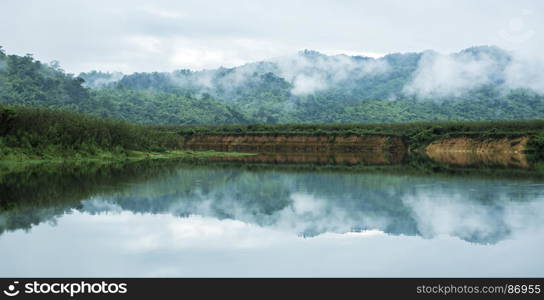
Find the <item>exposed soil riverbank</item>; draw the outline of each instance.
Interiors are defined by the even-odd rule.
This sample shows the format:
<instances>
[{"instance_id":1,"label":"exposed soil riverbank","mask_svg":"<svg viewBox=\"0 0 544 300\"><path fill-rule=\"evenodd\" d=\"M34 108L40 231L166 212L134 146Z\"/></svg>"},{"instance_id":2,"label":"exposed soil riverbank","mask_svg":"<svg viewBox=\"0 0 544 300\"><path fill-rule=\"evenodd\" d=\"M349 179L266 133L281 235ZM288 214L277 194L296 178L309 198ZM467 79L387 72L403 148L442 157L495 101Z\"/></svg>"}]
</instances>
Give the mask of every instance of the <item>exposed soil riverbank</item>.
<instances>
[{"instance_id":1,"label":"exposed soil riverbank","mask_svg":"<svg viewBox=\"0 0 544 300\"><path fill-rule=\"evenodd\" d=\"M187 138L184 143L184 147L188 149L198 150L237 151L257 151L261 152L274 151L336 151L345 152L366 151L407 152L407 146L405 141L399 137L380 135L356 136L315 136L293 135L200 135Z\"/></svg>"},{"instance_id":2,"label":"exposed soil riverbank","mask_svg":"<svg viewBox=\"0 0 544 300\"><path fill-rule=\"evenodd\" d=\"M226 159L241 161L256 161L282 163L310 162L323 163L327 161L340 161L350 164L362 163L367 164L392 164L399 163L413 151L423 152L428 157L437 162L462 166L468 166L480 164L527 168L529 164L526 157L529 141L529 136L475 137L464 136L449 138L440 138L422 147L418 145L410 145L409 139L394 136L382 135L348 136L330 136L326 135L316 136L292 135L210 135L187 136L183 144L186 149L197 150L236 151L261 153L258 156Z\"/></svg>"}]
</instances>

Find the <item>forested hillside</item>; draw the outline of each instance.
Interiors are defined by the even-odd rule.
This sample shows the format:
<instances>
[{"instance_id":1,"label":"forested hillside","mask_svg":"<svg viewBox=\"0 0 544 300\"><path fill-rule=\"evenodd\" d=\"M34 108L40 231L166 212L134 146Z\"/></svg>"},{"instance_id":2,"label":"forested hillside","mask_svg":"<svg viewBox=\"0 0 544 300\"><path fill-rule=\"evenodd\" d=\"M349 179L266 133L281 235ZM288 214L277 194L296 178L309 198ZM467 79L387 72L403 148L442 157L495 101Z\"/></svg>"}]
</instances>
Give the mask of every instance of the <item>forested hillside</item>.
<instances>
[{"instance_id":1,"label":"forested hillside","mask_svg":"<svg viewBox=\"0 0 544 300\"><path fill-rule=\"evenodd\" d=\"M23 160L31 158L37 159L82 156L86 157L116 154L124 154L128 151L161 151L177 149L181 146L179 136L175 134L157 131L152 126L137 125L115 120L105 120L98 118L84 115L41 108L11 107L0 105L0 160Z\"/></svg>"},{"instance_id":2,"label":"forested hillside","mask_svg":"<svg viewBox=\"0 0 544 300\"><path fill-rule=\"evenodd\" d=\"M57 62L46 64L36 60L30 56L7 55L0 50L0 102L12 105L24 105L46 107L86 113L91 115L145 124L193 125L198 124L301 123L340 123L484 120L516 120L544 118L544 87L540 85L542 75L535 73L516 57L496 47L474 47L447 56L430 51L419 53L392 54L376 59L367 57L342 55L328 56L315 51L302 51L295 55L235 67L200 71L180 70L168 73L136 73L128 75L93 71L75 76L64 72Z\"/></svg>"},{"instance_id":3,"label":"forested hillside","mask_svg":"<svg viewBox=\"0 0 544 300\"><path fill-rule=\"evenodd\" d=\"M219 124L242 123L248 122L235 108L215 100L210 97L195 97L188 95L121 89L107 90L92 90L82 86L84 79L66 73L62 70L57 62L46 64L33 59L31 55L22 56L8 55L0 50L0 103L12 105L20 105L58 109L75 112L80 112L100 117L116 119L145 124Z\"/></svg>"},{"instance_id":4,"label":"forested hillside","mask_svg":"<svg viewBox=\"0 0 544 300\"><path fill-rule=\"evenodd\" d=\"M450 120L496 120L539 119L544 117L543 76L534 72L538 65L521 59L497 47L482 46L470 48L448 56L431 51L419 53L395 53L376 59L368 57L340 55L328 56L315 51L304 50L293 56L281 57L231 68L198 71L180 70L169 73L135 73L118 78L119 74L113 74L92 72L79 74L88 81L95 82L100 78L101 85L88 85L98 89L142 90L200 97L206 96L237 107L250 123L383 122L396 122Z\"/></svg>"}]
</instances>

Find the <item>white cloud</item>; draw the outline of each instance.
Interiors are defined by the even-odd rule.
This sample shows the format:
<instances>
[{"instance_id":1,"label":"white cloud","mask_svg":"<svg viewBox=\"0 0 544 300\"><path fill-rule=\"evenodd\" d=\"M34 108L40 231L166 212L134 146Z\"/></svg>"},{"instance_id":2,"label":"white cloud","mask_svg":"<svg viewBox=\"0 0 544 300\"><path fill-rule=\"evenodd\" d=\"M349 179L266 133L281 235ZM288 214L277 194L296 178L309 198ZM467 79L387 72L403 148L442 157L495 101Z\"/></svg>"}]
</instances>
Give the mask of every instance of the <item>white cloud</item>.
<instances>
[{"instance_id":1,"label":"white cloud","mask_svg":"<svg viewBox=\"0 0 544 300\"><path fill-rule=\"evenodd\" d=\"M278 66L278 75L293 84L293 88L292 93L297 95L308 94L326 89L349 79L357 79L369 75L376 75L389 71L389 66L385 61L369 60L360 61L346 55L326 56L319 53L313 53L311 52L306 54L302 53L295 55L280 57L270 60Z\"/></svg>"},{"instance_id":2,"label":"white cloud","mask_svg":"<svg viewBox=\"0 0 544 300\"><path fill-rule=\"evenodd\" d=\"M519 55L514 57L512 62L505 71L506 77L506 85L512 88L528 88L541 93L544 93L544 57L526 57Z\"/></svg>"},{"instance_id":3,"label":"white cloud","mask_svg":"<svg viewBox=\"0 0 544 300\"><path fill-rule=\"evenodd\" d=\"M203 69L218 65L226 62L225 53L219 50L207 49L181 48L175 50L173 55L170 59L173 65L183 66L183 68L198 69Z\"/></svg>"},{"instance_id":4,"label":"white cloud","mask_svg":"<svg viewBox=\"0 0 544 300\"><path fill-rule=\"evenodd\" d=\"M361 56L375 58L375 59L380 58L388 54L386 53L372 52L368 52L362 51L343 49L345 50L322 50L323 53L329 55L340 55L342 54L352 56Z\"/></svg>"},{"instance_id":5,"label":"white cloud","mask_svg":"<svg viewBox=\"0 0 544 300\"><path fill-rule=\"evenodd\" d=\"M494 75L498 73L496 62L490 57L486 55L473 56L469 54L465 53L458 55L444 55L433 52L426 52L419 61L418 67L411 82L404 87L404 92L410 95L415 95L425 98L437 98L451 96L458 96L469 90L492 82Z\"/></svg>"},{"instance_id":6,"label":"white cloud","mask_svg":"<svg viewBox=\"0 0 544 300\"><path fill-rule=\"evenodd\" d=\"M173 19L180 19L186 17L187 15L186 13L179 11L175 11L162 9L154 7L142 7L141 9L146 12L154 16L157 16L162 18Z\"/></svg>"},{"instance_id":7,"label":"white cloud","mask_svg":"<svg viewBox=\"0 0 544 300\"><path fill-rule=\"evenodd\" d=\"M37 0L3 0L1 14L0 43L8 52L17 54L34 53L35 57L44 61L59 60L63 68L70 72L89 71L90 68L128 73L138 71L171 71L183 65L193 68L228 66L294 53L302 49L313 49L333 53L338 49L345 53L378 56L384 53L418 51L425 49L449 52L480 44L493 44L510 49L527 49L533 53L542 53L543 36L538 34L544 30L541 13L544 9L540 1L497 2L488 0L478 2L445 0L430 3L424 0L417 0L407 3L392 0L380 1L344 1L337 3L326 1L228 1L185 1L161 0L157 1L129 0L112 1L98 0L90 2L62 0L43 1ZM130 41L131 37L146 37L152 44ZM516 38L505 38L500 34L501 30ZM185 40L180 47L177 40Z\"/></svg>"},{"instance_id":8,"label":"white cloud","mask_svg":"<svg viewBox=\"0 0 544 300\"><path fill-rule=\"evenodd\" d=\"M293 94L298 95L304 94L308 94L322 90L327 88L328 86L324 79L320 75L309 76L302 74L296 76L293 81L294 87L292 91Z\"/></svg>"}]
</instances>

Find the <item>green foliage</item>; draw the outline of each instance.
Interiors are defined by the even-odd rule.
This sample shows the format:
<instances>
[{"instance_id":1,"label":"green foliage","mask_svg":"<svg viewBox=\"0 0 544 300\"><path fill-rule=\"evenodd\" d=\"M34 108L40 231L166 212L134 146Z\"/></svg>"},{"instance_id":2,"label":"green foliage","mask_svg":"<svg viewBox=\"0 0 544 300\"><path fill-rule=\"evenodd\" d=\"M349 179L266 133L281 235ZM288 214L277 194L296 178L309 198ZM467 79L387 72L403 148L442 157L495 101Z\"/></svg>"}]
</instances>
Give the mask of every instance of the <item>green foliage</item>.
<instances>
[{"instance_id":1,"label":"green foliage","mask_svg":"<svg viewBox=\"0 0 544 300\"><path fill-rule=\"evenodd\" d=\"M262 123L266 124L317 123L377 123L439 121L527 120L544 118L544 96L529 90L521 89L505 91L498 86L490 85L467 91L461 95L437 99L418 99L402 94L403 88L411 79L421 57L419 53L392 54L382 58L391 68L386 73L363 77L350 73L345 82L308 94L293 94L293 84L273 72L277 66L268 62L255 63L248 72L244 67L194 72L185 69L171 73L138 73L126 75L93 71L76 77L63 71L56 62L45 64L35 60L30 56L7 55L0 50L0 103L44 107L89 114L94 116L144 124L179 125L214 125ZM503 55L500 50L474 48L465 51L472 53L485 50L501 61ZM301 53L310 59L317 59L324 55L311 51ZM354 57L353 60L370 60L363 57ZM422 133L417 139L426 140ZM84 86L95 88L91 90Z\"/></svg>"},{"instance_id":2,"label":"green foliage","mask_svg":"<svg viewBox=\"0 0 544 300\"><path fill-rule=\"evenodd\" d=\"M535 159L540 160L544 160L544 131L542 131L534 136L530 141L529 145L532 149L536 155Z\"/></svg>"},{"instance_id":3,"label":"green foliage","mask_svg":"<svg viewBox=\"0 0 544 300\"><path fill-rule=\"evenodd\" d=\"M97 90L92 92L92 101L82 106L82 111L94 115L105 118L119 119L131 122L143 124L223 124L246 123L247 121L243 115L234 108L206 96L199 98L188 96L167 93L120 89L113 90Z\"/></svg>"},{"instance_id":4,"label":"green foliage","mask_svg":"<svg viewBox=\"0 0 544 300\"><path fill-rule=\"evenodd\" d=\"M89 91L81 86L82 79L65 73L58 67L58 63L54 63L47 65L33 59L32 56L2 55L0 59L0 101L4 103L11 104L52 107L64 107L64 108L77 111L82 103L89 101L90 97Z\"/></svg>"},{"instance_id":5,"label":"green foliage","mask_svg":"<svg viewBox=\"0 0 544 300\"><path fill-rule=\"evenodd\" d=\"M12 159L22 155L36 155L41 157L68 156L87 154L88 155L95 155L103 151L118 153L123 153L128 150L153 151L180 148L181 138L177 135L165 132L161 132L149 127L127 123L122 121L104 120L84 115L40 108L29 108L0 106L0 158L7 159Z\"/></svg>"},{"instance_id":6,"label":"green foliage","mask_svg":"<svg viewBox=\"0 0 544 300\"><path fill-rule=\"evenodd\" d=\"M99 90L92 91L82 86L85 80L66 73L54 62L49 65L36 61L29 55L23 57L15 55L5 55L0 51L0 103L12 105L20 105L51 108L84 113L99 117L115 119L144 124L221 124L248 123L244 116L237 108L218 101L207 95L195 97L189 95L138 90L121 89ZM105 87L109 86L105 83L119 74L92 72L84 76L93 80L90 85Z\"/></svg>"},{"instance_id":7,"label":"green foliage","mask_svg":"<svg viewBox=\"0 0 544 300\"><path fill-rule=\"evenodd\" d=\"M294 135L306 134L311 135L330 134L343 135L354 135L376 134L398 136L409 136L423 141L433 136L441 136L446 134L455 135L487 135L491 136L536 134L544 131L544 120L521 120L517 121L494 121L466 122L421 122L399 123L359 123L343 124L339 123L331 124L259 124L212 126L158 126L159 130L175 131L182 135L205 134L246 135L271 135L275 134Z\"/></svg>"},{"instance_id":8,"label":"green foliage","mask_svg":"<svg viewBox=\"0 0 544 300\"><path fill-rule=\"evenodd\" d=\"M190 108L199 114L199 119L191 119L189 114L161 122L161 118L144 120L140 117L128 119L129 114L123 117L130 121L169 124L196 124L263 123L270 124L293 123L365 123L388 122L442 121L524 120L544 118L544 96L522 89L503 92L496 87L484 87L470 91L465 94L445 99L419 99L403 96L393 100L387 100L391 94L399 93L410 77L409 72L413 71L413 63L400 68L387 78L371 78L367 80L354 82L348 87L334 88L306 95L292 95L292 85L270 73L260 75L238 88L226 90L207 91L206 98L195 99L190 95L198 95L204 91L194 87L183 88L173 85L169 77L161 73L141 74L126 76L117 84L117 88L127 94L134 90L147 93L145 99L151 101L164 98L163 92L183 98L177 101L191 102ZM213 100L219 108L222 105L235 112L218 119L207 116L214 111L199 110L199 102L205 107L207 101ZM130 97L120 98L115 95L120 91L107 90L100 93L102 99L110 98L121 104Z\"/></svg>"},{"instance_id":9,"label":"green foliage","mask_svg":"<svg viewBox=\"0 0 544 300\"><path fill-rule=\"evenodd\" d=\"M296 80L292 83L287 81L277 64L270 62L261 62L228 69L222 68L214 70L198 71L182 70L170 73L137 73L123 76L119 81L110 83L110 88L145 91L153 93L160 92L185 96L208 95L222 104L227 104L238 112L246 122L218 120L202 117L202 121L193 124L260 123L272 124L293 123L344 123L438 121L528 120L544 118L544 96L525 89L507 90L498 83L478 87L456 95L444 96L428 99L421 99L404 94L404 87L413 79L423 53L390 54L378 61L388 65L388 72L364 75L358 71L342 74L342 80L337 82L337 69L316 71L316 65L334 59L314 51L302 51L296 59L305 65L302 75L314 74L325 82L322 87L310 93L304 94L294 92ZM473 47L463 51L463 55L488 56L501 66L506 66L510 57L508 53L496 47ZM355 64L373 59L362 57L350 57L350 63Z\"/></svg>"}]
</instances>

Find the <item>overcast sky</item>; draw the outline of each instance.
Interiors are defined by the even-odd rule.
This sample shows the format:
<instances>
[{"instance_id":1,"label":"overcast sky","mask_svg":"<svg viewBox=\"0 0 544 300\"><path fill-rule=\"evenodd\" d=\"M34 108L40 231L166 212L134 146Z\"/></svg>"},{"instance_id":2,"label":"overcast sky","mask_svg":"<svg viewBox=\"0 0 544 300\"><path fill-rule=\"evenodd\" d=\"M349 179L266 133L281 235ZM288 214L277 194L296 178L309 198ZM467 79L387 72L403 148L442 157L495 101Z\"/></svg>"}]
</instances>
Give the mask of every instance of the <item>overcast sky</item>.
<instances>
[{"instance_id":1,"label":"overcast sky","mask_svg":"<svg viewBox=\"0 0 544 300\"><path fill-rule=\"evenodd\" d=\"M377 56L394 52L407 52L431 49L446 53L457 51L475 45L496 45L506 49L540 55L544 41L544 1L515 1L433 0L317 1L276 0L272 1L179 1L97 0L91 1L69 0L2 0L0 7L0 44L9 53L20 54L33 53L35 58L48 62L57 59L66 71L74 73L92 70L132 72L141 71L169 71L182 68L197 69L234 66L253 61L291 54L303 49L313 49L328 54L344 53Z\"/></svg>"}]
</instances>

